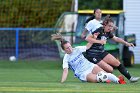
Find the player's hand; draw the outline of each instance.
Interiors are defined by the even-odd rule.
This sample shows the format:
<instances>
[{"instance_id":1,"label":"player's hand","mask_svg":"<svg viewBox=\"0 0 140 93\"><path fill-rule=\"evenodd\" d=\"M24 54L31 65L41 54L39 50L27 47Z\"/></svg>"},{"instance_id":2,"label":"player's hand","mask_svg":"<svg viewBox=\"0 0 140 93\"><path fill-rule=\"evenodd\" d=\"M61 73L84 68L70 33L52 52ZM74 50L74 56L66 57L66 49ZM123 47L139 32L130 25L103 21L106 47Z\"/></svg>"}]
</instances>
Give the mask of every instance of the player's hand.
<instances>
[{"instance_id":1,"label":"player's hand","mask_svg":"<svg viewBox=\"0 0 140 93\"><path fill-rule=\"evenodd\" d=\"M63 81L60 81L60 83L63 83Z\"/></svg>"},{"instance_id":2,"label":"player's hand","mask_svg":"<svg viewBox=\"0 0 140 93\"><path fill-rule=\"evenodd\" d=\"M86 37L86 35L82 33L81 36L82 39L85 39Z\"/></svg>"},{"instance_id":3,"label":"player's hand","mask_svg":"<svg viewBox=\"0 0 140 93\"><path fill-rule=\"evenodd\" d=\"M95 34L94 32L93 37L96 39L100 33L98 32L96 33Z\"/></svg>"},{"instance_id":4,"label":"player's hand","mask_svg":"<svg viewBox=\"0 0 140 93\"><path fill-rule=\"evenodd\" d=\"M135 47L133 43L126 43L126 46L131 47Z\"/></svg>"},{"instance_id":5,"label":"player's hand","mask_svg":"<svg viewBox=\"0 0 140 93\"><path fill-rule=\"evenodd\" d=\"M105 40L100 40L102 45L106 44L107 41Z\"/></svg>"}]
</instances>

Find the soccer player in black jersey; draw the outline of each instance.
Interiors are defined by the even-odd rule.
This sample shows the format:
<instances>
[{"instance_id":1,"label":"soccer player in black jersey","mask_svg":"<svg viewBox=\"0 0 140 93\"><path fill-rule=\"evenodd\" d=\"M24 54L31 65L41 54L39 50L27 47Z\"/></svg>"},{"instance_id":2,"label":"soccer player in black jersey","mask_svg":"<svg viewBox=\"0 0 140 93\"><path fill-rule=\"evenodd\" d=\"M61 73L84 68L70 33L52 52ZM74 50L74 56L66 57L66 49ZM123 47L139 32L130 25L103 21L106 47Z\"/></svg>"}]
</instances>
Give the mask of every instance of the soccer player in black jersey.
<instances>
[{"instance_id":1,"label":"soccer player in black jersey","mask_svg":"<svg viewBox=\"0 0 140 93\"><path fill-rule=\"evenodd\" d=\"M91 45L91 46L86 52L86 57L89 61L94 63L98 65L103 69L108 72L113 72L113 67L111 66L117 67L118 70L131 82L137 82L140 78L138 77L132 77L128 71L123 65L124 64L121 64L119 60L118 60L113 56L109 53L104 50L104 43L105 45L108 38L109 40L109 38L115 41L116 42L118 42L124 44L129 47L133 47L135 46L131 43L129 43L120 38L115 36L111 31L112 31L114 25L113 21L110 16L106 16L103 22L103 27L99 27L99 28L92 32L92 34L91 34L86 37L86 41L88 41Z\"/></svg>"}]
</instances>

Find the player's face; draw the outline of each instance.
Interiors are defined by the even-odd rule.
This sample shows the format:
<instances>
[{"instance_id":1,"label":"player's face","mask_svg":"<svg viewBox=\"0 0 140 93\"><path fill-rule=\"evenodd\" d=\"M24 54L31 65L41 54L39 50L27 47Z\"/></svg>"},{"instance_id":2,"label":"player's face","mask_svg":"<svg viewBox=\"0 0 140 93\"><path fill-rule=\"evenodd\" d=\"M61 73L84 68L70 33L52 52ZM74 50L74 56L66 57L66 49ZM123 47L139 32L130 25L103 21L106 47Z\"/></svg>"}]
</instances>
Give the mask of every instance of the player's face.
<instances>
[{"instance_id":1,"label":"player's face","mask_svg":"<svg viewBox=\"0 0 140 93\"><path fill-rule=\"evenodd\" d=\"M114 25L112 22L109 22L105 27L105 29L104 27L105 32L109 32L113 30L112 29Z\"/></svg>"},{"instance_id":2,"label":"player's face","mask_svg":"<svg viewBox=\"0 0 140 93\"><path fill-rule=\"evenodd\" d=\"M95 18L100 20L102 16L102 11L99 9L97 9L95 13Z\"/></svg>"},{"instance_id":3,"label":"player's face","mask_svg":"<svg viewBox=\"0 0 140 93\"><path fill-rule=\"evenodd\" d=\"M64 49L67 54L73 53L72 52L72 47L70 43L66 43L65 45L64 43Z\"/></svg>"}]
</instances>

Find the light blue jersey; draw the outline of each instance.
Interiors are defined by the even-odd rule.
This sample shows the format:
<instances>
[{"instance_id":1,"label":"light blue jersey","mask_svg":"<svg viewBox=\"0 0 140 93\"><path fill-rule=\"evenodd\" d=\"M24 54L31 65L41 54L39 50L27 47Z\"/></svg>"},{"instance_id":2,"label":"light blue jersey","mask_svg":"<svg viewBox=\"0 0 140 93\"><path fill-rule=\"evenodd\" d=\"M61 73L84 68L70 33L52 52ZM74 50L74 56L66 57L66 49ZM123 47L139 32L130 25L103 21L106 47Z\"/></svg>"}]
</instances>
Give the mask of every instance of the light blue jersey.
<instances>
[{"instance_id":1,"label":"light blue jersey","mask_svg":"<svg viewBox=\"0 0 140 93\"><path fill-rule=\"evenodd\" d=\"M65 54L63 61L63 68L71 68L75 74L75 76L79 78L80 80L85 81L86 81L86 78L87 74L91 73L92 69L93 71L94 64L90 62L83 56L82 52L86 51L86 46L78 46L80 47L73 48L73 52L70 54Z\"/></svg>"},{"instance_id":2,"label":"light blue jersey","mask_svg":"<svg viewBox=\"0 0 140 93\"><path fill-rule=\"evenodd\" d=\"M90 34L96 30L97 28L102 27L102 23L101 25L102 21L99 21L95 19L94 19L90 21L89 21L86 26L85 28L89 31L89 35Z\"/></svg>"}]
</instances>

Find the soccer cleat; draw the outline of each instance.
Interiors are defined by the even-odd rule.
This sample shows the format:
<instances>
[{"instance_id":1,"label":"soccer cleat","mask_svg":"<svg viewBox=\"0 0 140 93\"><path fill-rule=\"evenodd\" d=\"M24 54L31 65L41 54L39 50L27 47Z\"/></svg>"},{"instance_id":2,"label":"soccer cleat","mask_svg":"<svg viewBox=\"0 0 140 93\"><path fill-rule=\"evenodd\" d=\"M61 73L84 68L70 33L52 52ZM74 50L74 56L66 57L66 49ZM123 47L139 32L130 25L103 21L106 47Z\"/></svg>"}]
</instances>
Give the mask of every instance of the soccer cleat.
<instances>
[{"instance_id":1,"label":"soccer cleat","mask_svg":"<svg viewBox=\"0 0 140 93\"><path fill-rule=\"evenodd\" d=\"M118 80L119 84L126 84L126 81L125 81L123 76L121 74L119 77L118 75L119 81Z\"/></svg>"},{"instance_id":2,"label":"soccer cleat","mask_svg":"<svg viewBox=\"0 0 140 93\"><path fill-rule=\"evenodd\" d=\"M137 82L140 78L140 77L131 77L129 81L132 83Z\"/></svg>"}]
</instances>

